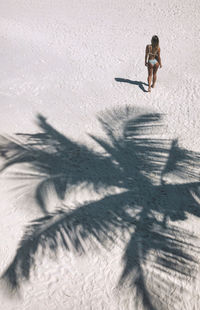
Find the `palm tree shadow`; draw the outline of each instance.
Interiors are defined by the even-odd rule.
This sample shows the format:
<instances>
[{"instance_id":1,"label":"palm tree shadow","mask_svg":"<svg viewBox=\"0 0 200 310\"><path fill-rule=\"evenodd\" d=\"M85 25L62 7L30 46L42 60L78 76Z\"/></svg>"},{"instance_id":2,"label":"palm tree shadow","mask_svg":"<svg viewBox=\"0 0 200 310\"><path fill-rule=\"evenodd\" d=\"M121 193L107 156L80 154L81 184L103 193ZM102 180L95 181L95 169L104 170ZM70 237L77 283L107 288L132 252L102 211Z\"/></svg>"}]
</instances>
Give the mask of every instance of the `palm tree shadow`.
<instances>
[{"instance_id":1,"label":"palm tree shadow","mask_svg":"<svg viewBox=\"0 0 200 310\"><path fill-rule=\"evenodd\" d=\"M139 87L143 92L147 92L149 91L145 90L144 85L147 86L148 86L148 84L140 81L135 81L127 79L119 78L115 78L115 81L120 82L127 83L139 86Z\"/></svg>"},{"instance_id":2,"label":"palm tree shadow","mask_svg":"<svg viewBox=\"0 0 200 310\"><path fill-rule=\"evenodd\" d=\"M110 163L110 159L91 151L90 149L83 145L75 142L60 133L50 125L42 115L37 115L37 124L40 128L40 132L35 134L24 134L17 133L15 138L11 137L1 137L0 144L0 153L3 159L4 157L4 162L0 170L1 172L15 165L28 165L27 172L18 176L18 178L23 178L27 181L37 179L39 182L34 194L35 199L43 214L48 214L48 209L46 203L47 190L51 185L58 197L62 202L65 198L65 195L68 189L72 186L76 186L83 184L87 187L90 183L96 190L103 185L108 186L113 185L113 179L107 175L107 180L101 172L107 169L112 169Z\"/></svg>"},{"instance_id":3,"label":"palm tree shadow","mask_svg":"<svg viewBox=\"0 0 200 310\"><path fill-rule=\"evenodd\" d=\"M170 279L173 273L184 281L188 282L188 277L195 278L198 267L198 262L196 258L199 254L198 240L188 231L171 223L178 223L187 219L189 214L200 218L200 210L198 201L199 191L199 154L182 149L178 146L178 142L158 137L162 125L162 115L155 113L141 113L137 115L135 110L129 107L117 110L108 111L99 115L99 120L106 134L107 138L91 136L105 151L105 155L99 154L80 145L63 136L47 123L45 118L38 116L38 124L42 131L35 135L24 135L23 143L15 140L4 140L0 149L5 159L4 169L20 162L31 164L31 169L49 177L47 179L63 186L57 188L57 194L62 196L67 188L81 182L88 184L94 184L94 190L115 186L124 190L123 193L108 195L96 201L86 203L72 211L61 208L34 221L28 226L17 250L15 257L4 273L3 278L8 280L13 288L17 288L23 279L29 279L35 256L40 246L45 254L47 250L56 254L60 245L68 251L72 248L79 253L88 253L87 242L92 246L97 242L102 246L106 246L109 242L113 243L124 234L129 234L129 241L125 246L123 261L124 267L119 283L119 287L128 280L137 291L138 297L149 310L161 309L163 305L161 300L166 289L173 285L173 281L166 283L166 278ZM167 183L165 177L172 173L180 178L184 179L189 175L193 181L183 184L173 184ZM146 276L145 268L153 267L151 274L151 286ZM176 287L177 293L171 297L171 303L178 302L180 290ZM69 161L70 151L79 150L78 160L72 156ZM44 202L45 192L41 190L40 194ZM152 284L155 295L152 295ZM77 166L77 160L81 167Z\"/></svg>"}]
</instances>

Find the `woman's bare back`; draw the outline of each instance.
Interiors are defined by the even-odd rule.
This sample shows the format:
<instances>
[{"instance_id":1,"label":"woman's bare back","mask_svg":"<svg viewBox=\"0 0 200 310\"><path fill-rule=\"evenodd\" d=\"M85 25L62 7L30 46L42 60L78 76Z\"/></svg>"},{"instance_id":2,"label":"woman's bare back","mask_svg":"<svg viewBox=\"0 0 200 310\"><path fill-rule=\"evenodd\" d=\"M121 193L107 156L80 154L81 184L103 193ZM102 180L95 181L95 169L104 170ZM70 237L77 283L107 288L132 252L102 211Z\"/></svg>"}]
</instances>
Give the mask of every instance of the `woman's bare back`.
<instances>
[{"instance_id":1,"label":"woman's bare back","mask_svg":"<svg viewBox=\"0 0 200 310\"><path fill-rule=\"evenodd\" d=\"M153 53L153 48L151 44L149 45L147 45L147 49L149 57L149 60L156 59L154 58L158 57L158 53L160 53L160 48L157 48Z\"/></svg>"}]
</instances>

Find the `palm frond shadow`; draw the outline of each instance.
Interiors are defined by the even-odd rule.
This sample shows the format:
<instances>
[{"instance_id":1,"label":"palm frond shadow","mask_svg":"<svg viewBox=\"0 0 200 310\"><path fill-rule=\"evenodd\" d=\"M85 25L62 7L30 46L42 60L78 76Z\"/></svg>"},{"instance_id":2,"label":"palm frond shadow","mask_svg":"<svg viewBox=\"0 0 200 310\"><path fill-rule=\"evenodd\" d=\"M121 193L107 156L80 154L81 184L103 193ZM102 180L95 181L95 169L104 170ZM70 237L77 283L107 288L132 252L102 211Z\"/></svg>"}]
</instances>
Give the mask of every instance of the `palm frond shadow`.
<instances>
[{"instance_id":1,"label":"palm frond shadow","mask_svg":"<svg viewBox=\"0 0 200 310\"><path fill-rule=\"evenodd\" d=\"M59 132L46 122L46 120L42 115L38 115L37 120L37 124L42 131L36 134L16 134L16 138L10 137L0 137L0 153L5 160L3 165L0 171L5 171L8 167L20 164L29 165L29 172L16 176L19 178L31 179L38 178L39 182L35 192L35 198L41 210L44 214L48 214L45 198L48 188L52 185L59 199L64 200L67 189L72 186L84 183L86 185L92 184L95 189L112 185L119 185L113 181L113 177L111 179L107 173L105 177L103 172L108 169L112 169L112 165L110 165L110 159L93 152L85 146L77 143L60 134ZM117 173L116 169L110 172Z\"/></svg>"},{"instance_id":2,"label":"palm frond shadow","mask_svg":"<svg viewBox=\"0 0 200 310\"><path fill-rule=\"evenodd\" d=\"M99 137L91 136L105 151L105 155L99 154L80 145L63 136L50 126L42 116L38 116L38 123L42 132L35 135L23 135L24 142L2 138L0 150L6 160L2 170L20 162L29 163L31 170L37 171L38 175L46 176L45 182L53 182L58 196L62 199L67 188L81 182L94 185L94 189L101 187L116 186L122 188L124 192L106 196L98 201L86 203L71 211L61 208L34 221L27 228L17 250L15 257L4 273L2 277L8 280L12 288L18 288L23 279L29 280L31 267L35 264L35 255L41 248L43 255L47 250L55 254L60 246L69 251L73 249L79 253L88 253L87 242L95 246L99 244L106 246L107 242L113 243L119 238L123 239L124 234L129 234L129 241L125 248L123 260L124 264L124 269L119 280L119 288L128 280L137 290L138 300L142 300L144 305L148 309L164 309L165 302L161 297L161 290L165 291L172 283L167 284L165 279L175 276L183 280L195 278L198 266L198 262L196 258L200 251L198 238L194 237L192 233L174 224L187 219L189 215L200 217L200 210L198 201L199 191L199 174L200 162L198 153L185 150L180 148L176 140L172 141L159 137L163 126L161 114L152 113L137 113L133 108L125 108L106 112L98 117L108 138L103 139ZM175 175L183 180L190 176L191 182L174 184L167 182L170 175ZM38 201L43 211L47 212L44 202L44 192L40 188ZM150 285L145 269L152 268ZM170 298L173 305L179 298L177 293ZM68 157L71 152L78 152L77 157Z\"/></svg>"}]
</instances>

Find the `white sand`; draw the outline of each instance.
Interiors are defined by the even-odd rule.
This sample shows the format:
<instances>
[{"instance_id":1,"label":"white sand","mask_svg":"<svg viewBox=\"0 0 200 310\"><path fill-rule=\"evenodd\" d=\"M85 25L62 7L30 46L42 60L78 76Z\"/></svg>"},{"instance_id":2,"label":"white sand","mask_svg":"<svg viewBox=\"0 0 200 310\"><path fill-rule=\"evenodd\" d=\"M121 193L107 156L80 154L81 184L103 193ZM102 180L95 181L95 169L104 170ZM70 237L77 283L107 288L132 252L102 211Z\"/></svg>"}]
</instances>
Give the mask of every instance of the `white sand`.
<instances>
[{"instance_id":1,"label":"white sand","mask_svg":"<svg viewBox=\"0 0 200 310\"><path fill-rule=\"evenodd\" d=\"M55 1L49 0L1 0L0 5L0 66L1 70L0 89L1 104L0 123L0 134L8 134L37 132L35 121L38 112L46 117L51 125L66 136L91 147L96 146L88 134L99 135L103 134L97 118L99 112L116 107L122 108L127 105L140 107L147 111L153 111L166 114L166 129L164 133L167 137L179 139L179 145L189 150L200 151L200 124L199 120L200 72L199 52L200 48L200 2L193 0L108 0L75 0L71 1L59 0ZM78 255L72 252L61 252L57 260L52 260L45 256L37 260L36 269L29 282L22 284L21 299L8 299L4 291L0 291L0 309L4 310L90 310L123 310L136 309L134 289L124 285L123 289L118 290L117 286L123 267L122 257L126 244L116 240L110 246L109 250L89 248L86 255ZM8 181L3 173L0 180L1 213L0 222L0 272L2 273L13 257L18 243L23 233L24 227L30 220L38 216L37 208L32 208L29 214L30 205L35 203L30 192L26 193L23 188L16 192L11 189L21 181ZM200 309L200 301L198 276L196 282L177 279L175 275L166 279L169 285L160 288L165 306L156 309ZM144 64L144 51L153 34L159 35L163 68L158 70L158 79L156 87L151 93L143 92L138 85L116 82L115 78L146 82L147 74ZM200 221L192 216L181 225L198 235ZM82 194L70 199L80 203L84 200L91 199L90 195ZM151 266L145 269L148 284L151 280ZM170 304L174 292L181 298ZM182 289L188 286L188 294L181 295ZM171 286L178 281L177 288ZM139 309L145 309L139 303Z\"/></svg>"}]
</instances>

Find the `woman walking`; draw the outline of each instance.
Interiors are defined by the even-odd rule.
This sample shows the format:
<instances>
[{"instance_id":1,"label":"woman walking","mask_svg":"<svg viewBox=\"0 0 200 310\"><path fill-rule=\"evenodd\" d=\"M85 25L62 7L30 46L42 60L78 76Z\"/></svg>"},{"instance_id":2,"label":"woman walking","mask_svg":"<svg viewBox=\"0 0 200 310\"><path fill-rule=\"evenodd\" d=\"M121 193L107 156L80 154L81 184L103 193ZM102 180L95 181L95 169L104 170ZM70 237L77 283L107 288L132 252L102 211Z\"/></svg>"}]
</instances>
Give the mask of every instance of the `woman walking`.
<instances>
[{"instance_id":1,"label":"woman walking","mask_svg":"<svg viewBox=\"0 0 200 310\"><path fill-rule=\"evenodd\" d=\"M146 46L145 59L145 66L149 67L148 68L148 92L151 92L151 87L153 88L155 87L157 77L156 75L159 65L161 69L162 67L160 55L159 39L158 36L154 35L151 40L151 44ZM153 75L153 82L152 87L151 85L152 77L152 73ZM148 58L148 62L147 60Z\"/></svg>"}]
</instances>

